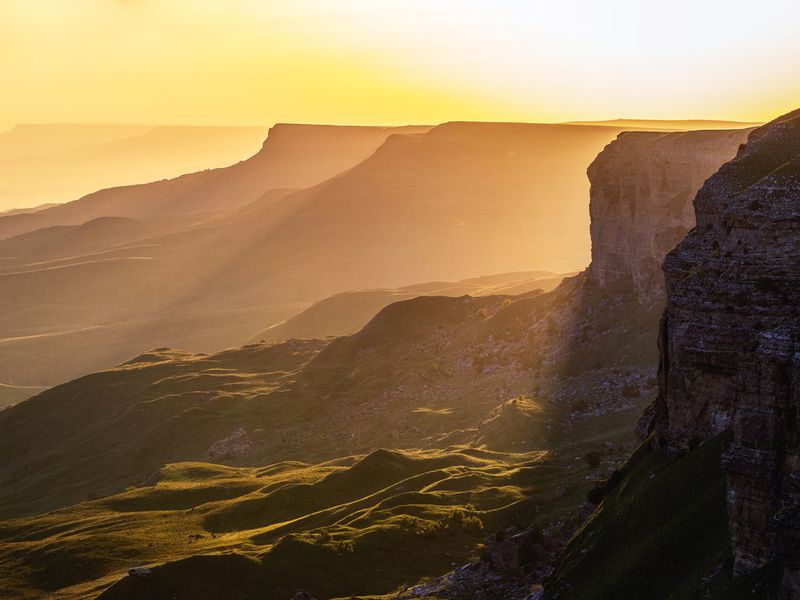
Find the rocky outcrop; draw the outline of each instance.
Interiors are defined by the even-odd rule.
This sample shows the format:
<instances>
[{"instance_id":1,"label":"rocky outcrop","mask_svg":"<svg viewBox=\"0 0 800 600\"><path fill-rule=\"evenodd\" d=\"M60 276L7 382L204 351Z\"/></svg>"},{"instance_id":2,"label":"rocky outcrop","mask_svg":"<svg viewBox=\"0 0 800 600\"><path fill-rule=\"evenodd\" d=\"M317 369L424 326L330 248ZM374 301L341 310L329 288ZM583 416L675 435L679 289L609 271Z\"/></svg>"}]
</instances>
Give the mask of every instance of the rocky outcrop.
<instances>
[{"instance_id":1,"label":"rocky outcrop","mask_svg":"<svg viewBox=\"0 0 800 600\"><path fill-rule=\"evenodd\" d=\"M659 443L674 452L689 449L730 428L734 440L723 461L728 475L728 516L735 557L734 571L740 576L770 566L781 572L781 598L800 598L800 434L797 411L800 406L800 110L753 131L745 147L704 184L694 201L697 225L665 260L667 303L661 326L660 390L655 412L655 429Z\"/></svg>"},{"instance_id":2,"label":"rocky outcrop","mask_svg":"<svg viewBox=\"0 0 800 600\"><path fill-rule=\"evenodd\" d=\"M732 158L750 130L727 131L657 132L625 132L603 150L589 167L592 261L589 273L590 279L601 287L620 286L633 289L644 304L663 299L663 283L660 266L666 253L678 243L695 224L691 202L701 185L726 161Z\"/></svg>"}]
</instances>

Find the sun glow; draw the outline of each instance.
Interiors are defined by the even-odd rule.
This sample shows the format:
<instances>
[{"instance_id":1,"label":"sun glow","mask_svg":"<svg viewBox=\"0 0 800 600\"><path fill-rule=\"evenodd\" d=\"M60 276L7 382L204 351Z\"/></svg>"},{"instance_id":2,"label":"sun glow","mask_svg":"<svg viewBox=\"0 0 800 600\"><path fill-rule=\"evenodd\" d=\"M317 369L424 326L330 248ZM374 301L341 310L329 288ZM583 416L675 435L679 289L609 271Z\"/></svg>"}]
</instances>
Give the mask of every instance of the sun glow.
<instances>
[{"instance_id":1,"label":"sun glow","mask_svg":"<svg viewBox=\"0 0 800 600\"><path fill-rule=\"evenodd\" d=\"M219 0L2 0L0 6L0 87L3 91L0 124L51 121L228 124L265 124L277 121L310 121L364 123L433 122L456 119L547 121L628 117L767 119L792 107L800 91L795 69L800 60L800 12L791 1L773 0L759 3L676 0L667 6L625 0L570 2L455 0L410 1L302 0L293 1Z\"/></svg>"}]
</instances>

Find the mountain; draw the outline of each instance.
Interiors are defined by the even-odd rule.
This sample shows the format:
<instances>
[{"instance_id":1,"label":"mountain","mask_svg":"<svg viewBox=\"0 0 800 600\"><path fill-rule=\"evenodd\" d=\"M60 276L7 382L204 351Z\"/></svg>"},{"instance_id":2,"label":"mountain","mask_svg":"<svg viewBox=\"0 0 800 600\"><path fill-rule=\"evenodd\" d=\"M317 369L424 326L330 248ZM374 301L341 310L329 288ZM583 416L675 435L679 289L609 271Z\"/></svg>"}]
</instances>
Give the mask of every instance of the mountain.
<instances>
[{"instance_id":1,"label":"mountain","mask_svg":"<svg viewBox=\"0 0 800 600\"><path fill-rule=\"evenodd\" d=\"M83 147L92 144L98 144L131 137L147 133L152 127L136 125L124 125L106 124L102 125L82 124L18 124L11 129L0 134L0 161L9 159L53 155Z\"/></svg>"},{"instance_id":2,"label":"mountain","mask_svg":"<svg viewBox=\"0 0 800 600\"><path fill-rule=\"evenodd\" d=\"M486 274L537 269L568 271L584 267L588 256L585 166L619 131L606 127L476 123L449 123L420 134L420 128L406 129L275 126L259 154L237 165L157 183L101 191L70 203L28 215L0 218L0 230L30 230L0 242L0 298L5 310L0 319L0 382L17 386L50 385L118 363L150 347L177 346L196 352L211 352L229 347L331 295L355 289L400 287L423 281L452 281ZM311 185L295 193L282 186ZM343 171L318 184L336 168Z\"/></svg>"},{"instance_id":3,"label":"mountain","mask_svg":"<svg viewBox=\"0 0 800 600\"><path fill-rule=\"evenodd\" d=\"M99 125L21 125L0 136L0 207L21 207L56 202L65 202L103 187L171 177L189 171L224 165L248 155L254 151L263 137L263 129L254 127L213 127L161 126L155 127ZM10 235L5 228L0 228L0 236Z\"/></svg>"},{"instance_id":4,"label":"mountain","mask_svg":"<svg viewBox=\"0 0 800 600\"><path fill-rule=\"evenodd\" d=\"M659 394L653 410L646 415L643 430L652 434L609 488L609 496L586 528L573 540L558 565L550 588L553 598L634 597L657 590L666 597L787 599L798 597L798 544L800 492L796 483L798 441L796 424L800 299L798 295L800 211L800 111L793 112L753 131L739 152L702 186L694 201L697 225L664 260L667 300L660 332Z\"/></svg>"},{"instance_id":5,"label":"mountain","mask_svg":"<svg viewBox=\"0 0 800 600\"><path fill-rule=\"evenodd\" d=\"M723 131L701 131L662 133L636 132L625 133L602 151L589 167L592 200L590 204L592 248L591 278L603 284L614 284L623 281L623 285L634 288L641 299L664 299L663 279L660 267L664 257L695 224L692 200L700 187L725 161L734 155L752 129ZM652 202L642 202L642 196L652 196Z\"/></svg>"},{"instance_id":6,"label":"mountain","mask_svg":"<svg viewBox=\"0 0 800 600\"><path fill-rule=\"evenodd\" d=\"M52 596L111 599L176 597L291 598L303 587L319 598L388 594L465 563L456 573L410 588L406 597L478 597L468 585L500 586L506 576L516 578L514 593L528 595L550 556L570 538L589 505L580 503L620 467L632 444L634 424L656 391L652 356L660 301L634 286L632 277L611 278L600 249L594 256L605 268L592 267L547 293L453 297L422 296L385 306L358 333L330 340L299 340L251 345L210 355L158 348L111 369L58 386L0 413L0 534L0 578L32 598ZM643 134L637 145L625 136L612 143L638 151L623 171L605 173L620 163L606 160L592 169L592 231L629 240L636 255L652 251L660 210L671 212L670 194L644 193L621 204L608 194L608 182L632 172L653 173L653 183L671 180L669 191L698 186L692 170L665 160L672 153L692 152L706 143L705 134L688 135L663 146ZM729 133L721 132L718 151L721 162L729 148ZM470 283L490 287L503 283L495 278ZM634 220L649 219L652 238ZM496 590L486 598L518 597Z\"/></svg>"},{"instance_id":7,"label":"mountain","mask_svg":"<svg viewBox=\"0 0 800 600\"><path fill-rule=\"evenodd\" d=\"M0 211L0 215L9 216L21 214L28 214L33 213L56 206L59 203L47 203L27 208L14 208Z\"/></svg>"},{"instance_id":8,"label":"mountain","mask_svg":"<svg viewBox=\"0 0 800 600\"><path fill-rule=\"evenodd\" d=\"M7 237L54 225L79 225L96 218L109 217L151 218L182 216L233 209L254 201L269 190L307 187L323 181L369 156L391 133L426 131L424 127L417 128L347 127L278 124L271 129L260 150L248 159L227 167L200 171L162 181L104 189L28 217L21 216L0 218L0 237ZM223 153L226 129L161 127L140 136L108 142L100 147L81 148L79 160L88 162L93 172L109 173L108 180L89 186L89 191L113 183L134 183L143 179L156 179L203 167L219 165L247 154L244 147L237 154ZM118 166L127 168L145 160L159 166L162 172L141 172L123 181L113 172ZM249 140L246 149L255 146L254 134L260 136L260 130L244 129L236 132ZM33 172L53 171L53 166L33 164L31 174L22 173L22 177L34 177ZM182 157L181 168L166 171L163 165L175 160L174 156ZM196 154L215 152L222 158L210 163L207 158L201 159ZM66 169L73 173L75 166L66 162ZM20 165L7 165L18 173Z\"/></svg>"},{"instance_id":9,"label":"mountain","mask_svg":"<svg viewBox=\"0 0 800 600\"><path fill-rule=\"evenodd\" d=\"M797 542L800 532L800 489L795 482L800 443L794 421L800 398L798 394L800 327L800 160L800 110L753 131L745 148L702 187L695 201L697 227L665 260L668 301L662 332L661 392L656 407L656 434L671 452L692 447L729 429L734 435L723 464L728 477L728 512L736 575L745 575L774 566L780 571L781 595L788 598L800 593L800 565Z\"/></svg>"}]
</instances>

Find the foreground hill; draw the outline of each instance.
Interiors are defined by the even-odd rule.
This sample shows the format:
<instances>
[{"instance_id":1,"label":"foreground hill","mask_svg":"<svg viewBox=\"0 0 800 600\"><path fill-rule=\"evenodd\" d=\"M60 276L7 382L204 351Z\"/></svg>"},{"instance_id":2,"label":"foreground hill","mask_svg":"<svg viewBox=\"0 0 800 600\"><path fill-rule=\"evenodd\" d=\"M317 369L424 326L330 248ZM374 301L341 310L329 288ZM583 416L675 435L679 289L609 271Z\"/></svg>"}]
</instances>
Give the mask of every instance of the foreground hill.
<instances>
[{"instance_id":1,"label":"foreground hill","mask_svg":"<svg viewBox=\"0 0 800 600\"><path fill-rule=\"evenodd\" d=\"M558 379L561 363L546 366L546 380L535 384L533 371L543 360L544 341L533 333L546 327L543 316L558 298L541 295L516 299L508 297L462 298L422 297L388 306L357 334L330 342L311 340L253 345L212 355L199 355L167 350L152 351L112 370L90 375L51 389L0 414L0 450L1 504L4 515L35 512L82 500L94 494L109 494L146 480L161 464L179 460L222 460L237 464L259 464L279 460L325 460L385 446L407 448L440 448L456 443L477 443L492 432L481 426L503 402L541 390L544 396L564 393L565 384ZM627 344L595 366L609 369L590 376L615 382L604 394L585 400L586 406L600 406L612 391L629 382L627 377L610 373L622 354L637 354ZM536 435L514 446L497 432L494 446L501 449L537 448ZM525 317L531 336L515 339L507 324ZM511 424L516 411L523 418L528 407L512 405L506 408ZM631 383L643 387L643 376L632 376ZM538 423L538 409L531 409L531 423Z\"/></svg>"},{"instance_id":2,"label":"foreground hill","mask_svg":"<svg viewBox=\"0 0 800 600\"><path fill-rule=\"evenodd\" d=\"M319 464L288 462L261 468L234 468L204 463L181 463L164 466L150 485L39 517L0 524L0 592L18 598L198 598L292 598L296 589L310 589L321 598L350 597L354 593L387 593L423 576L433 576L473 557L483 538L499 529L533 521L545 506L558 515L575 498L558 497L560 489L580 487L586 469L576 467L570 476L556 481L557 463L538 453L514 454L453 448L446 451L408 452L381 450L365 456L350 456ZM106 589L132 566L168 561L168 565L122 581Z\"/></svg>"},{"instance_id":3,"label":"foreground hill","mask_svg":"<svg viewBox=\"0 0 800 600\"><path fill-rule=\"evenodd\" d=\"M616 462L632 441L632 426L648 396L648 373L615 362L561 380L558 365L537 369L534 342L506 337L509 318L521 310L530 316L530 328L546 327L538 314L547 314L552 300L542 295L526 298L418 298L388 306L358 334L330 342L311 341L251 346L208 357L156 350L117 368L67 383L0 413L0 455L15 459L1 461L4 515L40 512L90 499L88 503L40 516L0 523L0 569L3 578L35 598L58 592L63 597L90 598L138 563L174 561L155 579L158 591L182 589L193 597L217 597L226 586L230 598L247 598L257 588L288 598L299 587L311 587L322 597L360 593L385 593L478 555L481 539L495 530L533 521L551 527L575 510L596 474L579 459L589 451L600 452L603 472ZM237 552L229 565L225 557L215 556L203 570L215 575L197 580L197 554ZM150 597L132 581L110 591L111 597ZM289 564L307 564L317 575L290 576ZM429 560L409 562L401 559L407 552ZM370 451L383 447L401 448L404 452ZM194 461L161 469L165 462ZM234 469L196 461L245 467Z\"/></svg>"},{"instance_id":4,"label":"foreground hill","mask_svg":"<svg viewBox=\"0 0 800 600\"><path fill-rule=\"evenodd\" d=\"M247 156L257 149L265 130L257 127L126 126L122 125L57 125L21 125L0 135L0 208L17 208L53 202L65 202L101 188L171 177L190 171L222 166ZM0 236L22 231L0 227Z\"/></svg>"}]
</instances>

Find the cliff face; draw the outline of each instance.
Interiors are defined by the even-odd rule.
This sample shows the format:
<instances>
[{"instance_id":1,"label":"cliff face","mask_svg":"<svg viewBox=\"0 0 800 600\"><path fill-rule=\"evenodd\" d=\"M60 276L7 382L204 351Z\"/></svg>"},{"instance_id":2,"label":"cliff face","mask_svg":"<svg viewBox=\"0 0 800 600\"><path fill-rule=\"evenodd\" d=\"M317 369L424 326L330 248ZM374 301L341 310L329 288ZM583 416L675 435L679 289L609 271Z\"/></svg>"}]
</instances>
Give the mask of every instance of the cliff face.
<instances>
[{"instance_id":1,"label":"cliff face","mask_svg":"<svg viewBox=\"0 0 800 600\"><path fill-rule=\"evenodd\" d=\"M568 279L555 292L559 300L550 316L560 324L559 335L548 335L550 355L564 358L565 374L581 373L591 364L653 366L659 360L655 340L665 297L661 264L666 254L695 224L691 201L705 180L726 161L732 159L752 129L679 132L623 132L602 150L590 165L587 172L590 183L590 229L592 262L578 277ZM599 350L592 343L603 338L614 350Z\"/></svg>"},{"instance_id":2,"label":"cliff face","mask_svg":"<svg viewBox=\"0 0 800 600\"><path fill-rule=\"evenodd\" d=\"M772 564L782 571L781 590L784 598L796 598L800 592L800 436L798 429L798 407L800 403L800 110L753 131L746 146L703 185L695 200L697 226L665 259L667 302L660 334L661 358L659 396L656 405L655 429L660 443L673 451L691 448L730 428L735 439L723 462L728 475L728 514L737 574L744 574Z\"/></svg>"},{"instance_id":3,"label":"cliff face","mask_svg":"<svg viewBox=\"0 0 800 600\"><path fill-rule=\"evenodd\" d=\"M663 299L663 281L660 266L666 253L676 245L695 224L691 201L705 180L725 162L733 157L750 130L729 131L657 132L630 132L622 134L602 151L587 170L591 184L590 199L592 261L589 273L591 280L602 287L622 286L628 288L632 287L643 304Z\"/></svg>"}]
</instances>

